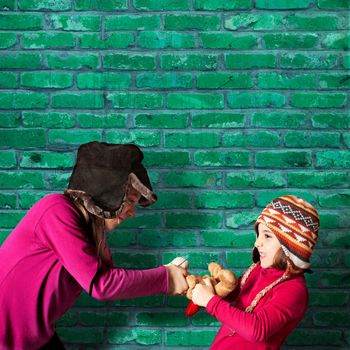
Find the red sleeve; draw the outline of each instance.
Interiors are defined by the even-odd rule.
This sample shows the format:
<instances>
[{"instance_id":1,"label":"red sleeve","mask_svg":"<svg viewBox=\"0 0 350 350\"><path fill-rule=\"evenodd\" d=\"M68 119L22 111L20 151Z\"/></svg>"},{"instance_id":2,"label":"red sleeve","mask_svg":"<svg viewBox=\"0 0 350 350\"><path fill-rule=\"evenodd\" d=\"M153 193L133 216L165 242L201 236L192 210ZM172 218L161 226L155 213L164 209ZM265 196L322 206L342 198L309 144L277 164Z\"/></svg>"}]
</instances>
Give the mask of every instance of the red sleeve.
<instances>
[{"instance_id":1,"label":"red sleeve","mask_svg":"<svg viewBox=\"0 0 350 350\"><path fill-rule=\"evenodd\" d=\"M308 297L306 286L302 283L296 283L292 279L274 287L273 295L269 301L261 307L257 307L252 313L248 313L230 305L227 301L222 300L219 296L214 296L209 302L206 308L207 312L218 319L219 321L238 333L242 337L251 342L259 342L266 341L272 335L281 329L290 321L301 318L305 312L307 307Z\"/></svg>"},{"instance_id":2,"label":"red sleeve","mask_svg":"<svg viewBox=\"0 0 350 350\"><path fill-rule=\"evenodd\" d=\"M40 220L36 231L40 238L49 249L53 251L59 261L65 268L81 286L85 291L89 292L91 282L94 280L92 291L92 296L97 299L102 300L111 300L123 298L131 298L155 294L167 293L168 280L167 271L164 266L147 270L130 270L114 268L104 269L97 274L98 266L98 260L95 247L88 239L83 229L80 215L74 207L68 202L64 200L49 207Z\"/></svg>"}]
</instances>

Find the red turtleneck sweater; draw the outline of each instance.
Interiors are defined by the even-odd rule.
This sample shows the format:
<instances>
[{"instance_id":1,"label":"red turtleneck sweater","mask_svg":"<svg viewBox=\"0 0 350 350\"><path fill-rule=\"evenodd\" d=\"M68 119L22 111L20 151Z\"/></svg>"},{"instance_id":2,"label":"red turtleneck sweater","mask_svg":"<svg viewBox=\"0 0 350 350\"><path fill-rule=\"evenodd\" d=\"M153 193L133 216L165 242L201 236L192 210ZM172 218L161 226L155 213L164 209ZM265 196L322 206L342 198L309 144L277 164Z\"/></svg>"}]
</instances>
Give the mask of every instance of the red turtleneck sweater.
<instances>
[{"instance_id":1,"label":"red turtleneck sweater","mask_svg":"<svg viewBox=\"0 0 350 350\"><path fill-rule=\"evenodd\" d=\"M234 349L257 350L276 350L280 348L287 337L292 332L303 317L307 308L308 300L308 292L303 275L296 276L277 285L270 290L259 302L251 314L244 311L260 291L283 275L283 271L278 270L271 268L262 268L259 263L252 272L243 286L234 305L235 306L215 295L206 306L206 311L218 319L222 325L210 349L213 350L230 350Z\"/></svg>"}]
</instances>

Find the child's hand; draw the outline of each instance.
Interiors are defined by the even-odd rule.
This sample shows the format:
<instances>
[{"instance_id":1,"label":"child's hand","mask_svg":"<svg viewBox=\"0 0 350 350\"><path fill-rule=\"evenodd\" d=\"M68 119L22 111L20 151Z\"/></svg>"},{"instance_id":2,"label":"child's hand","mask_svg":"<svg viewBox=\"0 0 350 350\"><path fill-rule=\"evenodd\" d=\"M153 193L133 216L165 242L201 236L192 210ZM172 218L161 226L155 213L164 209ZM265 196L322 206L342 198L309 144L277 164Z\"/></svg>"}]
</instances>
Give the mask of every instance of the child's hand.
<instances>
[{"instance_id":1,"label":"child's hand","mask_svg":"<svg viewBox=\"0 0 350 350\"><path fill-rule=\"evenodd\" d=\"M213 287L208 278L206 278L203 280L205 283L205 285L199 284L197 284L194 288L192 292L192 300L194 304L201 306L206 307L211 298L215 295L215 292Z\"/></svg>"}]
</instances>

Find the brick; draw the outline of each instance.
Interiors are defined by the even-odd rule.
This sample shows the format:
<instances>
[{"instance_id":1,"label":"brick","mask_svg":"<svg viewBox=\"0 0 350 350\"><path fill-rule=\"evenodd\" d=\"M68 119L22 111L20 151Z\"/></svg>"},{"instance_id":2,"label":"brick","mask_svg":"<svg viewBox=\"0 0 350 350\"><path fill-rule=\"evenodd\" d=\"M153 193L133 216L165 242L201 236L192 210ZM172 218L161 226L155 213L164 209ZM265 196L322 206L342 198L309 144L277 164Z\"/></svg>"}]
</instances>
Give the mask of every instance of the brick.
<instances>
[{"instance_id":1,"label":"brick","mask_svg":"<svg viewBox=\"0 0 350 350\"><path fill-rule=\"evenodd\" d=\"M253 85L251 77L249 75L240 73L232 73L234 74L217 72L218 73L202 73L197 76L197 88L202 89L218 89L239 88L251 88Z\"/></svg>"},{"instance_id":2,"label":"brick","mask_svg":"<svg viewBox=\"0 0 350 350\"><path fill-rule=\"evenodd\" d=\"M338 56L334 54L316 54L312 53L308 54L294 53L285 53L281 55L281 68L288 68L293 69L297 68L306 69L329 69L334 68L337 64L338 60Z\"/></svg>"},{"instance_id":3,"label":"brick","mask_svg":"<svg viewBox=\"0 0 350 350\"><path fill-rule=\"evenodd\" d=\"M345 292L329 291L311 291L310 294L310 306L345 306L347 303L349 299L349 295Z\"/></svg>"},{"instance_id":4,"label":"brick","mask_svg":"<svg viewBox=\"0 0 350 350\"><path fill-rule=\"evenodd\" d=\"M0 168L11 168L15 167L17 163L16 159L16 155L14 151L10 150L8 150L4 151L0 150Z\"/></svg>"},{"instance_id":5,"label":"brick","mask_svg":"<svg viewBox=\"0 0 350 350\"><path fill-rule=\"evenodd\" d=\"M226 179L226 187L232 189L243 188L241 189L252 188L274 188L285 187L286 181L284 177L281 172L271 171L256 172L250 171L235 171L227 174Z\"/></svg>"},{"instance_id":6,"label":"brick","mask_svg":"<svg viewBox=\"0 0 350 350\"><path fill-rule=\"evenodd\" d=\"M217 55L192 54L164 54L160 56L160 64L162 69L167 70L211 70L217 68Z\"/></svg>"},{"instance_id":7,"label":"brick","mask_svg":"<svg viewBox=\"0 0 350 350\"><path fill-rule=\"evenodd\" d=\"M69 179L71 175L71 171L67 172L64 172L56 170L55 169L54 173L49 173L46 177L46 184L47 182L49 188L62 190L63 189L68 187Z\"/></svg>"},{"instance_id":8,"label":"brick","mask_svg":"<svg viewBox=\"0 0 350 350\"><path fill-rule=\"evenodd\" d=\"M17 74L9 72L0 72L0 88L17 88L18 86L17 78Z\"/></svg>"},{"instance_id":9,"label":"brick","mask_svg":"<svg viewBox=\"0 0 350 350\"><path fill-rule=\"evenodd\" d=\"M335 151L330 150L328 151L320 151L316 152L316 166L322 168L349 168L350 166L350 152L348 151L339 150Z\"/></svg>"},{"instance_id":10,"label":"brick","mask_svg":"<svg viewBox=\"0 0 350 350\"><path fill-rule=\"evenodd\" d=\"M198 213L195 214L191 212L184 212L182 213L166 213L165 217L166 227L171 228L220 228L222 219L220 214Z\"/></svg>"},{"instance_id":11,"label":"brick","mask_svg":"<svg viewBox=\"0 0 350 350\"><path fill-rule=\"evenodd\" d=\"M224 28L230 30L236 30L244 28L248 28L255 31L264 30L274 30L278 31L283 30L284 26L283 22L284 16L280 14L260 14L246 13L242 13L237 15L231 16L226 18L224 24Z\"/></svg>"},{"instance_id":12,"label":"brick","mask_svg":"<svg viewBox=\"0 0 350 350\"><path fill-rule=\"evenodd\" d=\"M140 32L138 35L138 47L142 48L153 49L175 48L180 49L185 48L189 49L195 47L195 43L194 36L191 34L186 33L168 32L156 32Z\"/></svg>"},{"instance_id":13,"label":"brick","mask_svg":"<svg viewBox=\"0 0 350 350\"><path fill-rule=\"evenodd\" d=\"M76 326L78 322L78 317L76 313L69 311L56 322L56 326L59 327L63 327Z\"/></svg>"},{"instance_id":14,"label":"brick","mask_svg":"<svg viewBox=\"0 0 350 350\"><path fill-rule=\"evenodd\" d=\"M28 209L38 201L44 197L48 193L40 192L34 192L36 193L30 192L26 192L24 193L20 193L19 204L21 209Z\"/></svg>"},{"instance_id":15,"label":"brick","mask_svg":"<svg viewBox=\"0 0 350 350\"><path fill-rule=\"evenodd\" d=\"M298 128L304 126L306 123L307 118L305 114L299 113L285 113L274 112L270 113L253 113L251 119L251 125L254 126L268 128L284 128L288 129L293 128Z\"/></svg>"},{"instance_id":16,"label":"brick","mask_svg":"<svg viewBox=\"0 0 350 350\"><path fill-rule=\"evenodd\" d=\"M350 87L350 80L349 76L345 74L341 75L342 74L333 75L325 74L321 74L320 77L319 83L321 88L324 89L338 89L336 90L343 89L349 89Z\"/></svg>"},{"instance_id":17,"label":"brick","mask_svg":"<svg viewBox=\"0 0 350 350\"><path fill-rule=\"evenodd\" d=\"M345 9L349 9L350 7L350 5L347 0L317 0L317 4L318 8L323 9L339 9L337 10Z\"/></svg>"},{"instance_id":18,"label":"brick","mask_svg":"<svg viewBox=\"0 0 350 350\"><path fill-rule=\"evenodd\" d=\"M151 345L160 344L162 337L160 330L145 330L141 329L123 330L117 329L114 331L111 327L107 333L107 339L109 344L126 344L130 342L139 344L144 345Z\"/></svg>"},{"instance_id":19,"label":"brick","mask_svg":"<svg viewBox=\"0 0 350 350\"><path fill-rule=\"evenodd\" d=\"M218 30L220 26L220 17L218 16L198 15L181 14L177 15L164 15L164 28L167 30L177 30L175 31L184 30L203 30L207 31L212 30Z\"/></svg>"},{"instance_id":20,"label":"brick","mask_svg":"<svg viewBox=\"0 0 350 350\"><path fill-rule=\"evenodd\" d=\"M190 164L189 152L185 151L149 151L145 153L145 164L149 166L165 166L169 165L174 166L181 166Z\"/></svg>"},{"instance_id":21,"label":"brick","mask_svg":"<svg viewBox=\"0 0 350 350\"><path fill-rule=\"evenodd\" d=\"M175 113L164 113L159 114L136 114L134 122L135 127L144 128L160 128L158 129L167 128L184 128L188 126L188 114L184 113L175 114Z\"/></svg>"},{"instance_id":22,"label":"brick","mask_svg":"<svg viewBox=\"0 0 350 350\"><path fill-rule=\"evenodd\" d=\"M173 251L168 253L164 253L162 261L167 262L172 261L175 257L183 255L187 260L191 262L191 268L195 268L202 269L206 273L208 272L207 268L210 261L218 261L218 253L216 252L188 252L184 255L184 251Z\"/></svg>"},{"instance_id":23,"label":"brick","mask_svg":"<svg viewBox=\"0 0 350 350\"><path fill-rule=\"evenodd\" d=\"M85 327L84 328L78 327L61 327L57 329L57 333L62 342L67 343L74 342L74 339L79 339L79 342L86 344L93 343L102 344L104 338L103 335L103 327L99 328Z\"/></svg>"},{"instance_id":24,"label":"brick","mask_svg":"<svg viewBox=\"0 0 350 350\"><path fill-rule=\"evenodd\" d=\"M74 37L72 33L52 33L41 32L37 33L26 33L22 34L22 44L23 48L28 49L44 49L73 48L75 45Z\"/></svg>"},{"instance_id":25,"label":"brick","mask_svg":"<svg viewBox=\"0 0 350 350\"><path fill-rule=\"evenodd\" d=\"M128 221L124 221L120 226L121 229L126 228L155 228L160 226L160 216L159 214L147 215L139 213L137 217L132 220Z\"/></svg>"},{"instance_id":26,"label":"brick","mask_svg":"<svg viewBox=\"0 0 350 350\"><path fill-rule=\"evenodd\" d=\"M312 117L312 126L316 128L328 128L341 129L350 128L350 115L343 114L327 113L323 113L321 114L317 114L313 116Z\"/></svg>"},{"instance_id":27,"label":"brick","mask_svg":"<svg viewBox=\"0 0 350 350\"><path fill-rule=\"evenodd\" d=\"M344 141L344 145L345 143L346 147L350 148L350 133L344 133L343 135Z\"/></svg>"},{"instance_id":28,"label":"brick","mask_svg":"<svg viewBox=\"0 0 350 350\"><path fill-rule=\"evenodd\" d=\"M109 247L113 248L120 247L128 247L136 244L136 233L134 232L125 231L119 232L121 231L114 230L112 236L111 234L108 238L108 243Z\"/></svg>"},{"instance_id":29,"label":"brick","mask_svg":"<svg viewBox=\"0 0 350 350\"><path fill-rule=\"evenodd\" d=\"M203 48L212 49L251 49L256 46L257 40L256 35L244 35L238 36L231 33L201 33L200 38L202 42Z\"/></svg>"},{"instance_id":30,"label":"brick","mask_svg":"<svg viewBox=\"0 0 350 350\"><path fill-rule=\"evenodd\" d=\"M107 95L107 99L110 103L111 108L122 108L120 109L129 108L150 109L154 109L162 107L163 103L163 96L159 94L153 93L124 92L116 92L114 93L110 93Z\"/></svg>"},{"instance_id":31,"label":"brick","mask_svg":"<svg viewBox=\"0 0 350 350\"><path fill-rule=\"evenodd\" d=\"M81 73L77 75L77 85L79 89L122 89L126 89L130 87L131 83L131 76L128 74L106 72L104 73Z\"/></svg>"},{"instance_id":32,"label":"brick","mask_svg":"<svg viewBox=\"0 0 350 350\"><path fill-rule=\"evenodd\" d=\"M114 114L100 115L88 113L77 114L78 125L83 128L125 128L127 121L127 114Z\"/></svg>"},{"instance_id":33,"label":"brick","mask_svg":"<svg viewBox=\"0 0 350 350\"><path fill-rule=\"evenodd\" d=\"M344 311L343 312L339 311L333 312L335 311L324 311L322 312L317 312L313 314L313 318L315 326L339 327L349 327L350 325L350 316L348 312Z\"/></svg>"},{"instance_id":34,"label":"brick","mask_svg":"<svg viewBox=\"0 0 350 350\"><path fill-rule=\"evenodd\" d=\"M298 75L291 77L289 75L273 73L269 73L265 74L263 73L258 75L258 87L265 89L303 89L301 90L310 89L316 89L316 74L308 74Z\"/></svg>"},{"instance_id":35,"label":"brick","mask_svg":"<svg viewBox=\"0 0 350 350\"><path fill-rule=\"evenodd\" d=\"M345 55L343 56L343 60L342 64L345 69L350 69L350 55Z\"/></svg>"},{"instance_id":36,"label":"brick","mask_svg":"<svg viewBox=\"0 0 350 350\"><path fill-rule=\"evenodd\" d=\"M254 212L250 211L248 212L240 211L239 213L231 214L232 215L227 215L226 220L226 226L230 228L239 228L243 227L244 228L248 228L246 227L253 229L253 225L254 225L257 219L260 214L260 212Z\"/></svg>"},{"instance_id":37,"label":"brick","mask_svg":"<svg viewBox=\"0 0 350 350\"><path fill-rule=\"evenodd\" d=\"M103 63L103 67L110 69L116 69L139 70L154 70L156 66L155 59L154 55L149 55L143 54L145 55L131 54L107 54L102 57Z\"/></svg>"},{"instance_id":38,"label":"brick","mask_svg":"<svg viewBox=\"0 0 350 350\"><path fill-rule=\"evenodd\" d=\"M139 88L146 88L167 89L171 89L182 88L187 89L192 87L192 75L188 74L176 74L168 73L160 75L160 74L145 73L143 74L139 74L136 79L136 86Z\"/></svg>"},{"instance_id":39,"label":"brick","mask_svg":"<svg viewBox=\"0 0 350 350\"><path fill-rule=\"evenodd\" d=\"M217 319L210 315L206 313L200 313L196 315L196 317L191 320L191 324L194 326L214 326L218 327L221 325L219 321Z\"/></svg>"},{"instance_id":40,"label":"brick","mask_svg":"<svg viewBox=\"0 0 350 350\"><path fill-rule=\"evenodd\" d=\"M310 166L312 161L311 158L311 153L307 151L261 151L256 153L256 166L265 168L267 167L276 168L274 167L283 168L308 167Z\"/></svg>"},{"instance_id":41,"label":"brick","mask_svg":"<svg viewBox=\"0 0 350 350\"><path fill-rule=\"evenodd\" d=\"M128 8L127 5L127 1L125 0L76 0L75 3L75 10L80 11L106 11L125 10Z\"/></svg>"},{"instance_id":42,"label":"brick","mask_svg":"<svg viewBox=\"0 0 350 350\"><path fill-rule=\"evenodd\" d=\"M15 33L0 33L0 49L5 49L13 47L17 42L17 38Z\"/></svg>"},{"instance_id":43,"label":"brick","mask_svg":"<svg viewBox=\"0 0 350 350\"><path fill-rule=\"evenodd\" d=\"M92 141L102 141L102 136L101 131L95 130L53 130L48 130L48 138L49 144L61 144L65 145L70 144L78 145L84 143Z\"/></svg>"},{"instance_id":44,"label":"brick","mask_svg":"<svg viewBox=\"0 0 350 350\"><path fill-rule=\"evenodd\" d=\"M209 133L199 132L201 133L190 132L192 133L184 132L173 132L171 133L167 133L164 135L165 147L188 148L205 148L210 147L210 148L219 146L219 134L213 132Z\"/></svg>"},{"instance_id":45,"label":"brick","mask_svg":"<svg viewBox=\"0 0 350 350\"><path fill-rule=\"evenodd\" d=\"M177 11L185 10L189 10L189 4L187 0L164 0L160 1L154 0L133 0L133 4L135 8L135 9L145 11L172 11L179 10Z\"/></svg>"},{"instance_id":46,"label":"brick","mask_svg":"<svg viewBox=\"0 0 350 350\"><path fill-rule=\"evenodd\" d=\"M113 304L119 306L124 306L143 307L141 308L148 307L158 307L164 304L164 300L163 302L164 297L159 295L154 295L146 297L141 297L134 299L121 299L113 301Z\"/></svg>"},{"instance_id":47,"label":"brick","mask_svg":"<svg viewBox=\"0 0 350 350\"><path fill-rule=\"evenodd\" d=\"M203 172L197 171L185 171L187 172L181 171L183 172L172 172L166 173L164 177L164 181L167 186L174 187L214 187L220 185L221 181L221 176L216 173Z\"/></svg>"},{"instance_id":48,"label":"brick","mask_svg":"<svg viewBox=\"0 0 350 350\"><path fill-rule=\"evenodd\" d=\"M147 269L156 267L158 263L157 260L156 256L152 254L141 254L135 253L137 254L123 253L119 252L117 253L113 253L112 255L114 260L118 262L118 266L122 268L130 268Z\"/></svg>"},{"instance_id":49,"label":"brick","mask_svg":"<svg viewBox=\"0 0 350 350\"><path fill-rule=\"evenodd\" d=\"M313 3L313 0L261 0L256 0L255 8L260 9L265 9L278 10L299 9L306 9L310 7Z\"/></svg>"},{"instance_id":50,"label":"brick","mask_svg":"<svg viewBox=\"0 0 350 350\"><path fill-rule=\"evenodd\" d=\"M19 113L14 113L11 112L7 113L0 113L0 127L3 128L9 128L18 127L20 123L21 118Z\"/></svg>"},{"instance_id":51,"label":"brick","mask_svg":"<svg viewBox=\"0 0 350 350\"><path fill-rule=\"evenodd\" d=\"M6 228L13 229L25 215L25 212L16 210L17 211L11 210L5 210L7 211L0 212L0 227L2 228Z\"/></svg>"},{"instance_id":52,"label":"brick","mask_svg":"<svg viewBox=\"0 0 350 350\"><path fill-rule=\"evenodd\" d=\"M269 108L273 107L280 108L284 106L286 100L284 95L278 93L268 92L229 92L227 98L229 107L234 109L245 108Z\"/></svg>"},{"instance_id":53,"label":"brick","mask_svg":"<svg viewBox=\"0 0 350 350\"><path fill-rule=\"evenodd\" d=\"M341 346L342 342L342 332L337 330L336 331L330 330L321 329L315 331L307 329L308 330L296 329L293 333L286 341L286 345L295 345L299 346L301 342L305 346L309 345L313 347L318 346L328 346L326 345L335 346Z\"/></svg>"},{"instance_id":54,"label":"brick","mask_svg":"<svg viewBox=\"0 0 350 350\"><path fill-rule=\"evenodd\" d=\"M312 262L313 266L317 266L319 268L336 268L343 267L344 265L344 259L345 261L343 254L334 250L330 251L318 250L312 256Z\"/></svg>"},{"instance_id":55,"label":"brick","mask_svg":"<svg viewBox=\"0 0 350 350\"><path fill-rule=\"evenodd\" d=\"M337 172L333 171L327 172L319 172L290 172L287 174L288 184L290 187L305 188L320 188L322 189L337 188L341 187L346 188L349 181L347 172Z\"/></svg>"},{"instance_id":56,"label":"brick","mask_svg":"<svg viewBox=\"0 0 350 350\"><path fill-rule=\"evenodd\" d=\"M273 190L271 191L263 191L258 194L256 200L257 206L263 208L270 202L274 199L284 195L286 195L286 190ZM300 197L303 198L310 203L315 206L315 204L317 201L317 197L311 193L306 191L300 191L290 190L287 194L295 195Z\"/></svg>"},{"instance_id":57,"label":"brick","mask_svg":"<svg viewBox=\"0 0 350 350\"><path fill-rule=\"evenodd\" d=\"M131 130L126 132L106 131L106 138L107 142L114 143L134 143L140 146L145 147L160 146L160 135L159 131L135 131Z\"/></svg>"},{"instance_id":58,"label":"brick","mask_svg":"<svg viewBox=\"0 0 350 350\"><path fill-rule=\"evenodd\" d=\"M191 124L192 128L225 128L223 129L230 128L243 128L245 125L245 115L236 113L227 113L213 112L211 113L196 114L192 115Z\"/></svg>"},{"instance_id":59,"label":"brick","mask_svg":"<svg viewBox=\"0 0 350 350\"><path fill-rule=\"evenodd\" d=\"M347 95L344 93L296 93L292 95L291 102L291 106L298 108L343 108L347 100Z\"/></svg>"},{"instance_id":60,"label":"brick","mask_svg":"<svg viewBox=\"0 0 350 350\"><path fill-rule=\"evenodd\" d=\"M287 28L294 30L308 30L313 31L334 30L340 29L339 21L338 17L334 16L309 16L291 15L286 17L286 24Z\"/></svg>"},{"instance_id":61,"label":"brick","mask_svg":"<svg viewBox=\"0 0 350 350\"><path fill-rule=\"evenodd\" d=\"M61 94L56 94L52 96L52 108L69 108L90 109L95 109L102 108L104 105L103 95L96 93L59 93Z\"/></svg>"},{"instance_id":62,"label":"brick","mask_svg":"<svg viewBox=\"0 0 350 350\"><path fill-rule=\"evenodd\" d=\"M191 347L196 346L208 346L212 343L217 332L210 330L200 331L196 331L190 330L192 331L166 331L166 345L171 347L178 346L187 346Z\"/></svg>"},{"instance_id":63,"label":"brick","mask_svg":"<svg viewBox=\"0 0 350 350\"><path fill-rule=\"evenodd\" d=\"M31 108L42 109L48 107L48 96L42 93L17 90L13 92L0 92L0 109L33 109Z\"/></svg>"},{"instance_id":64,"label":"brick","mask_svg":"<svg viewBox=\"0 0 350 350\"><path fill-rule=\"evenodd\" d=\"M224 54L225 61L225 65L227 69L241 69L262 68L272 68L276 67L276 55L272 54Z\"/></svg>"},{"instance_id":65,"label":"brick","mask_svg":"<svg viewBox=\"0 0 350 350\"><path fill-rule=\"evenodd\" d=\"M101 37L101 35L97 33L90 33L88 34L84 34L80 35L79 40L79 46L84 49L97 49L120 48L127 48L134 45L134 35L131 33L108 33L105 37Z\"/></svg>"},{"instance_id":66,"label":"brick","mask_svg":"<svg viewBox=\"0 0 350 350\"><path fill-rule=\"evenodd\" d=\"M68 113L48 112L49 113L37 112L26 112L26 111L22 113L23 127L33 127L56 128L72 128L75 124L75 120L73 115Z\"/></svg>"},{"instance_id":67,"label":"brick","mask_svg":"<svg viewBox=\"0 0 350 350\"><path fill-rule=\"evenodd\" d=\"M20 83L22 87L37 88L48 88L63 89L67 88L72 87L73 83L73 78L71 74L65 73L40 72L26 72L21 74Z\"/></svg>"},{"instance_id":68,"label":"brick","mask_svg":"<svg viewBox=\"0 0 350 350\"><path fill-rule=\"evenodd\" d=\"M322 46L327 49L333 49L346 50L350 49L350 36L349 34L337 33L332 33L327 35L326 36L322 42Z\"/></svg>"},{"instance_id":69,"label":"brick","mask_svg":"<svg viewBox=\"0 0 350 350\"><path fill-rule=\"evenodd\" d=\"M267 34L263 35L263 41L267 49L300 49L315 48L317 44L317 41L319 37L318 35L313 33L311 34L301 34L284 33L280 34Z\"/></svg>"},{"instance_id":70,"label":"brick","mask_svg":"<svg viewBox=\"0 0 350 350\"><path fill-rule=\"evenodd\" d=\"M324 195L320 196L319 201L320 206L327 207L346 207L350 206L350 196L348 192L339 192L336 194Z\"/></svg>"},{"instance_id":71,"label":"brick","mask_svg":"<svg viewBox=\"0 0 350 350\"><path fill-rule=\"evenodd\" d=\"M258 132L250 132L246 133L240 132L235 132L225 133L222 137L222 145L225 147L271 147L280 145L280 139L278 134L266 131L262 131Z\"/></svg>"},{"instance_id":72,"label":"brick","mask_svg":"<svg viewBox=\"0 0 350 350\"><path fill-rule=\"evenodd\" d=\"M17 171L13 172L9 171L0 171L0 189L30 189L39 188L39 189L44 187L44 181L43 174L39 172L31 171Z\"/></svg>"},{"instance_id":73,"label":"brick","mask_svg":"<svg viewBox=\"0 0 350 350\"><path fill-rule=\"evenodd\" d=\"M167 107L171 109L220 109L224 108L224 96L221 94L209 94L200 93L202 94L194 93L183 94L181 93L169 93L167 97Z\"/></svg>"},{"instance_id":74,"label":"brick","mask_svg":"<svg viewBox=\"0 0 350 350\"><path fill-rule=\"evenodd\" d=\"M46 144L46 140L45 131L42 129L22 129L18 128L14 130L8 129L0 130L0 147L26 148L37 147L44 147Z\"/></svg>"},{"instance_id":75,"label":"brick","mask_svg":"<svg viewBox=\"0 0 350 350\"><path fill-rule=\"evenodd\" d=\"M24 53L11 53L9 52L5 54L0 54L0 68L11 69L20 69L24 68L34 69L39 68L41 64L40 61L40 55L38 54Z\"/></svg>"},{"instance_id":76,"label":"brick","mask_svg":"<svg viewBox=\"0 0 350 350\"><path fill-rule=\"evenodd\" d=\"M36 14L22 14L24 13L18 14L6 14L2 13L4 14L0 14L0 29L9 30L34 30L43 29L43 19L42 15Z\"/></svg>"},{"instance_id":77,"label":"brick","mask_svg":"<svg viewBox=\"0 0 350 350\"><path fill-rule=\"evenodd\" d=\"M195 0L194 5L194 9L197 10L205 10L209 11L224 10L245 10L250 9L252 8L252 4L251 0L239 0L232 2L228 2L224 0Z\"/></svg>"},{"instance_id":78,"label":"brick","mask_svg":"<svg viewBox=\"0 0 350 350\"><path fill-rule=\"evenodd\" d=\"M172 230L163 231L151 231L143 230L140 234L139 244L143 246L155 248L153 247L189 247L196 246L197 240L195 234L191 232L176 231Z\"/></svg>"},{"instance_id":79,"label":"brick","mask_svg":"<svg viewBox=\"0 0 350 350\"><path fill-rule=\"evenodd\" d=\"M96 69L98 66L98 55L94 54L87 54L83 55L75 54L69 54L65 53L63 54L49 54L45 55L47 61L47 65L49 69L65 69L72 70L87 69L85 68L92 69Z\"/></svg>"},{"instance_id":80,"label":"brick","mask_svg":"<svg viewBox=\"0 0 350 350\"><path fill-rule=\"evenodd\" d=\"M232 252L227 252L226 255L227 266L229 269L246 268L251 265L252 261L252 255L251 251L246 252L238 251L230 251Z\"/></svg>"},{"instance_id":81,"label":"brick","mask_svg":"<svg viewBox=\"0 0 350 350\"><path fill-rule=\"evenodd\" d=\"M101 20L100 16L91 16L83 15L85 16L77 15L62 15L55 14L48 17L47 20L50 29L54 30L73 31L100 31L100 24Z\"/></svg>"},{"instance_id":82,"label":"brick","mask_svg":"<svg viewBox=\"0 0 350 350\"><path fill-rule=\"evenodd\" d=\"M197 196L196 203L196 208L208 208L212 209L219 208L249 208L253 207L254 203L254 196L250 193L237 193L212 191L213 192L202 192Z\"/></svg>"},{"instance_id":83,"label":"brick","mask_svg":"<svg viewBox=\"0 0 350 350\"><path fill-rule=\"evenodd\" d=\"M79 312L79 320L81 325L86 326L94 326L92 327L101 326L128 326L128 314L120 312L97 312L85 311L83 312Z\"/></svg>"},{"instance_id":84,"label":"brick","mask_svg":"<svg viewBox=\"0 0 350 350\"><path fill-rule=\"evenodd\" d=\"M137 325L144 326L151 326L155 327L164 326L176 326L176 327L188 325L189 321L184 313L164 312L143 312L136 315L136 321Z\"/></svg>"},{"instance_id":85,"label":"brick","mask_svg":"<svg viewBox=\"0 0 350 350\"><path fill-rule=\"evenodd\" d=\"M66 168L70 168L74 165L73 158L71 153L66 153L44 152L23 152L22 158L19 165L23 168L45 168L54 169L58 168L62 169Z\"/></svg>"},{"instance_id":86,"label":"brick","mask_svg":"<svg viewBox=\"0 0 350 350\"><path fill-rule=\"evenodd\" d=\"M250 153L247 151L197 151L194 155L194 163L199 166L229 166L234 167L249 166L250 162Z\"/></svg>"},{"instance_id":87,"label":"brick","mask_svg":"<svg viewBox=\"0 0 350 350\"><path fill-rule=\"evenodd\" d=\"M253 234L254 229L252 229L251 232L245 231L234 232L231 230L219 230L201 231L200 235L203 239L205 246L210 247L219 247L252 248L256 238L254 232Z\"/></svg>"},{"instance_id":88,"label":"brick","mask_svg":"<svg viewBox=\"0 0 350 350\"><path fill-rule=\"evenodd\" d=\"M147 16L143 15L120 15L116 16L105 16L105 31L124 30L155 30L160 29L160 17L156 15Z\"/></svg>"},{"instance_id":89,"label":"brick","mask_svg":"<svg viewBox=\"0 0 350 350\"><path fill-rule=\"evenodd\" d=\"M4 192L0 193L0 208L3 209L16 209L17 203L17 195L12 193L2 193Z\"/></svg>"},{"instance_id":90,"label":"brick","mask_svg":"<svg viewBox=\"0 0 350 350\"><path fill-rule=\"evenodd\" d=\"M18 6L20 10L35 11L45 10L52 11L63 11L70 10L71 8L71 1L69 0L62 0L58 2L51 1L47 0L18 0Z\"/></svg>"},{"instance_id":91,"label":"brick","mask_svg":"<svg viewBox=\"0 0 350 350\"><path fill-rule=\"evenodd\" d=\"M340 148L340 133L330 132L304 132L292 131L286 133L284 139L286 147L305 148Z\"/></svg>"},{"instance_id":92,"label":"brick","mask_svg":"<svg viewBox=\"0 0 350 350\"><path fill-rule=\"evenodd\" d=\"M0 9L6 11L10 10L14 10L15 8L15 0L1 0L0 3Z\"/></svg>"}]
</instances>

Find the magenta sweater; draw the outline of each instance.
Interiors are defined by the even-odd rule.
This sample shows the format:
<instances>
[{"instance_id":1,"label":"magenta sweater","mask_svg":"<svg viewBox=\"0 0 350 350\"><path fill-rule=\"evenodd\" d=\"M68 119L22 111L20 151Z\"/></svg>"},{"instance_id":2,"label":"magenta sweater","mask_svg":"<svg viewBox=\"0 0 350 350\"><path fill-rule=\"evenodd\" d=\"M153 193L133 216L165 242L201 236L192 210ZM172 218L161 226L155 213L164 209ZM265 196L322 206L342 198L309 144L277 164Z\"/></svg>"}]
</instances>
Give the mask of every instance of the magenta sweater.
<instances>
[{"instance_id":1,"label":"magenta sweater","mask_svg":"<svg viewBox=\"0 0 350 350\"><path fill-rule=\"evenodd\" d=\"M0 249L0 350L35 350L47 343L53 335L55 321L60 317L70 308L80 295L83 289L88 292L98 268L98 261L94 245L88 240L83 228L84 226L81 216L69 199L63 195L53 194L47 196L35 204L8 237ZM148 270L128 270L116 268L107 269L95 277L91 295L98 300L111 300L119 298L130 298L167 292L167 271L165 267L160 267Z\"/></svg>"},{"instance_id":2,"label":"magenta sweater","mask_svg":"<svg viewBox=\"0 0 350 350\"><path fill-rule=\"evenodd\" d=\"M263 269L259 264L251 273L242 289L234 306L231 306L229 302L215 296L211 299L206 308L207 312L217 318L222 324L222 325L210 349L213 350L230 350L234 349L255 350L276 350L280 348L287 337L293 330L301 320L307 308L308 300L308 293L304 277L300 276L294 278L290 280L285 281L271 289L259 302L251 314L243 311L251 302L259 291L283 275L283 271L271 268ZM234 329L236 333L232 334Z\"/></svg>"}]
</instances>

